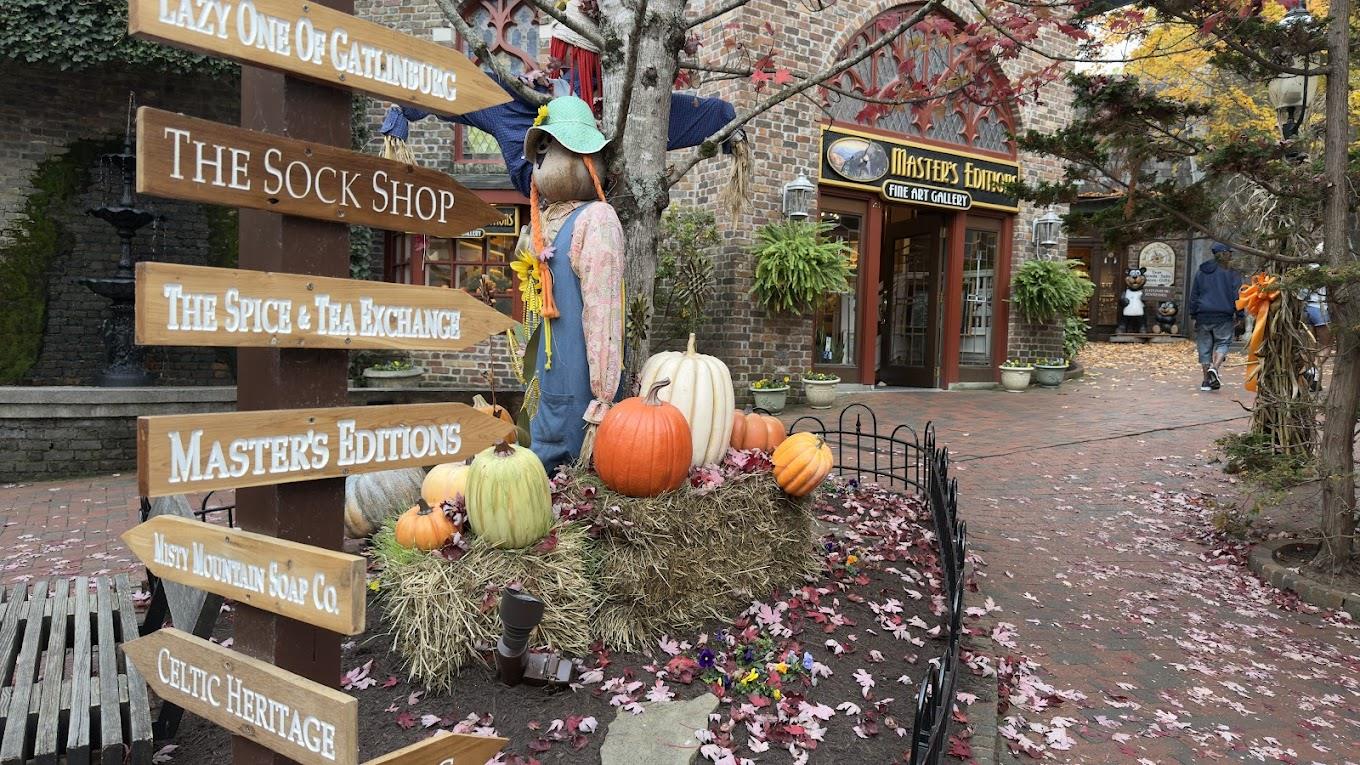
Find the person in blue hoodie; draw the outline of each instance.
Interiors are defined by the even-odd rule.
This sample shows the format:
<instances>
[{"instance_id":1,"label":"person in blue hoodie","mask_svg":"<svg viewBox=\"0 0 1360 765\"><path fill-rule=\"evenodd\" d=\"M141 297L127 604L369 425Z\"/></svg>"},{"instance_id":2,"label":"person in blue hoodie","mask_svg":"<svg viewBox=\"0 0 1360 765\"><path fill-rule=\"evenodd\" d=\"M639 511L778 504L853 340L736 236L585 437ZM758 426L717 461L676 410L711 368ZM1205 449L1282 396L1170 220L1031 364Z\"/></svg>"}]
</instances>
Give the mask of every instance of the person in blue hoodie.
<instances>
[{"instance_id":1,"label":"person in blue hoodie","mask_svg":"<svg viewBox=\"0 0 1360 765\"><path fill-rule=\"evenodd\" d=\"M1231 247L1216 241L1211 248L1214 257L1201 265L1194 279L1189 304L1189 314L1196 323L1196 339L1199 360L1203 373L1200 391L1218 390L1222 383L1218 370L1225 359L1234 336L1236 324L1245 320L1245 312L1235 307L1243 277L1231 267Z\"/></svg>"}]
</instances>

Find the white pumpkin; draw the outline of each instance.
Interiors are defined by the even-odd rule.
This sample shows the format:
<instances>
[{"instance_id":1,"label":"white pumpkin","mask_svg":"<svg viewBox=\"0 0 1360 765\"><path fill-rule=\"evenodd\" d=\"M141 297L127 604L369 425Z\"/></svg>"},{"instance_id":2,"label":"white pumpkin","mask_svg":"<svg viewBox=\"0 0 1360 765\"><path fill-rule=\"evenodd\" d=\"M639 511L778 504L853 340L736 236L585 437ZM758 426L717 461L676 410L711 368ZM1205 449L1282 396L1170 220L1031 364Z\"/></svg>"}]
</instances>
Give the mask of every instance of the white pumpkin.
<instances>
[{"instance_id":1,"label":"white pumpkin","mask_svg":"<svg viewBox=\"0 0 1360 765\"><path fill-rule=\"evenodd\" d=\"M692 466L716 463L722 459L729 445L734 419L734 391L729 370L725 364L715 357L696 353L694 334L690 334L686 352L675 351L658 353L647 360L641 371L641 389L647 391L661 378L670 378L671 384L659 390L659 397L677 407L690 425L692 440Z\"/></svg>"},{"instance_id":2,"label":"white pumpkin","mask_svg":"<svg viewBox=\"0 0 1360 765\"><path fill-rule=\"evenodd\" d=\"M350 475L345 480L344 520L346 537L357 539L369 537L379 529L388 517L399 515L420 500L425 471L420 468L407 468Z\"/></svg>"}]
</instances>

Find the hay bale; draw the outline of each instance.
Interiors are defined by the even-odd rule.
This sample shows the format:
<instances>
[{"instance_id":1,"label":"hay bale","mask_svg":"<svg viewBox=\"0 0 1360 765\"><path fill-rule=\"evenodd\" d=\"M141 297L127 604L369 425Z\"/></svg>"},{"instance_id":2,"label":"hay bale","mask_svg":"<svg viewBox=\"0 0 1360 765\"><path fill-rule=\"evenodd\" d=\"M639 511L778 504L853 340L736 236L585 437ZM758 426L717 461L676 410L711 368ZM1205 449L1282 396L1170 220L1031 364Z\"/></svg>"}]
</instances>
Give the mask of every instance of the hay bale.
<instances>
[{"instance_id":1,"label":"hay bale","mask_svg":"<svg viewBox=\"0 0 1360 765\"><path fill-rule=\"evenodd\" d=\"M591 641L590 620L600 598L590 576L592 552L587 527L577 522L556 527L557 546L549 552L498 549L473 536L467 553L453 562L438 555L405 548L395 543L390 522L375 538L374 556L384 565L379 598L395 645L411 680L438 692L450 690L457 672L471 661L480 660L479 647L494 646L502 631L498 608L501 587L519 581L527 591L545 601L545 614L531 641L535 645L545 644L567 653L584 654Z\"/></svg>"},{"instance_id":2,"label":"hay bale","mask_svg":"<svg viewBox=\"0 0 1360 765\"><path fill-rule=\"evenodd\" d=\"M763 598L776 590L798 584L817 569L813 553L815 540L810 503L792 499L779 490L768 472L730 478L704 495L688 487L653 498L629 498L608 490L591 473L574 475L575 486L595 488L596 523L604 529L596 543L596 583L603 600L594 621L595 634L610 648L635 651L664 633L696 628L709 619L728 619L755 598Z\"/></svg>"}]
</instances>

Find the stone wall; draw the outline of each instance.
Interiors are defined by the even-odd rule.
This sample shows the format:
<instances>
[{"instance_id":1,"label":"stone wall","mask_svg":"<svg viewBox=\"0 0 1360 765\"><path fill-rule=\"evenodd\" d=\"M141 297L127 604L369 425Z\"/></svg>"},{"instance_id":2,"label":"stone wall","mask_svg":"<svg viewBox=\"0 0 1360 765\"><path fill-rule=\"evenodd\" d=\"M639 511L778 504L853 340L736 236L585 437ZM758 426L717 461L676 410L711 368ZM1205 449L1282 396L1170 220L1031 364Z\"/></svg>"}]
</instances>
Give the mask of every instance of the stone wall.
<instances>
[{"instance_id":1,"label":"stone wall","mask_svg":"<svg viewBox=\"0 0 1360 765\"><path fill-rule=\"evenodd\" d=\"M6 61L0 63L0 121L11 127L0 138L0 230L8 227L23 210L36 168L45 160L64 151L75 141L111 139L121 142L127 126L129 91L135 94L137 103L234 124L237 120L239 88L234 78L215 79L103 68L96 72L76 73ZM102 178L98 168L92 168L91 185L57 218L72 236L73 249L54 256L47 277L47 316L41 353L26 382L44 385L89 385L105 364L101 328L108 302L74 281L76 277L113 275L119 251L119 240L111 226L85 213L87 209L117 199L119 178ZM144 228L133 244L143 253L150 249L155 260L197 264L209 264L209 225L202 206L147 198L138 203L167 218L164 223ZM193 348L157 348L150 351L148 363L164 385L208 385L231 382L230 352Z\"/></svg>"}]
</instances>

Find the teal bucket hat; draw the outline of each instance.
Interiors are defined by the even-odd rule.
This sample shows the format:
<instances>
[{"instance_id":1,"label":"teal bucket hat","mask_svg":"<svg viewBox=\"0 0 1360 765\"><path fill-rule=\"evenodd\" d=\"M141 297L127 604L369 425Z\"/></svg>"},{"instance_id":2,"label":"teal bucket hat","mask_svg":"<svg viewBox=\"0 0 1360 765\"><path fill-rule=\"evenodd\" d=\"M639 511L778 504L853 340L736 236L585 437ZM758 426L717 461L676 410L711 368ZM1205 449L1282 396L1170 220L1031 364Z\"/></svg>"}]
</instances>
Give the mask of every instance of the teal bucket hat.
<instances>
[{"instance_id":1,"label":"teal bucket hat","mask_svg":"<svg viewBox=\"0 0 1360 765\"><path fill-rule=\"evenodd\" d=\"M539 116L532 127L527 131L524 142L524 157L531 157L531 148L537 141L539 132L547 133L569 150L578 154L587 155L597 153L609 142L598 128L592 111L588 104L578 97L569 95L553 99L546 106L540 107Z\"/></svg>"}]
</instances>

